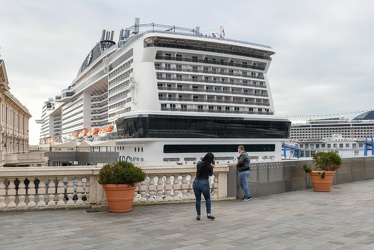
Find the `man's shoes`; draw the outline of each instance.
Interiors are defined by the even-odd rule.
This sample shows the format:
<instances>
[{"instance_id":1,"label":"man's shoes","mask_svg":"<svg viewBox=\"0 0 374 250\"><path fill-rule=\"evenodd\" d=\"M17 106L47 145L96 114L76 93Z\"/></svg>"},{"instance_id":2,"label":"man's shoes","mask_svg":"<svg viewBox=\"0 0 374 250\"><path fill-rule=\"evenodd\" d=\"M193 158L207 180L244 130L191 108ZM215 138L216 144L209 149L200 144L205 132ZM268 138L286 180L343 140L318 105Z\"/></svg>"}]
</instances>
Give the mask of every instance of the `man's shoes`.
<instances>
[{"instance_id":1,"label":"man's shoes","mask_svg":"<svg viewBox=\"0 0 374 250\"><path fill-rule=\"evenodd\" d=\"M200 220L200 215L197 215L196 220Z\"/></svg>"},{"instance_id":2,"label":"man's shoes","mask_svg":"<svg viewBox=\"0 0 374 250\"><path fill-rule=\"evenodd\" d=\"M250 195L247 199L245 196L242 200L243 201L250 201L251 199Z\"/></svg>"},{"instance_id":3,"label":"man's shoes","mask_svg":"<svg viewBox=\"0 0 374 250\"><path fill-rule=\"evenodd\" d=\"M208 219L213 220L215 219L215 216L213 216L210 214L208 214L207 217Z\"/></svg>"}]
</instances>

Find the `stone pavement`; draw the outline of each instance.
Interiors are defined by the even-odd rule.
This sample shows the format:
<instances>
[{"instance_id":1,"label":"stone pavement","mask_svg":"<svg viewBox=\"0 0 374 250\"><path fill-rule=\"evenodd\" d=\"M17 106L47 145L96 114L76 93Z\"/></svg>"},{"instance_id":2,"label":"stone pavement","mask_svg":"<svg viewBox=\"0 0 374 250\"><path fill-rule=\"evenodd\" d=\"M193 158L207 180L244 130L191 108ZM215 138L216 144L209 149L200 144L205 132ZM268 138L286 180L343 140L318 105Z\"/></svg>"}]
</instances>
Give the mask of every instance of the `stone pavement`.
<instances>
[{"instance_id":1,"label":"stone pavement","mask_svg":"<svg viewBox=\"0 0 374 250\"><path fill-rule=\"evenodd\" d=\"M55 210L0 213L0 249L160 249L323 249L374 249L374 180L335 185L330 193L317 193L310 190L303 190L253 198L249 203L237 200L212 202L212 212L216 217L216 221L209 221L203 213L201 222L196 220L194 203L190 203L140 206L134 206L133 211L129 213L114 213L80 210ZM201 204L204 212L205 202Z\"/></svg>"}]
</instances>

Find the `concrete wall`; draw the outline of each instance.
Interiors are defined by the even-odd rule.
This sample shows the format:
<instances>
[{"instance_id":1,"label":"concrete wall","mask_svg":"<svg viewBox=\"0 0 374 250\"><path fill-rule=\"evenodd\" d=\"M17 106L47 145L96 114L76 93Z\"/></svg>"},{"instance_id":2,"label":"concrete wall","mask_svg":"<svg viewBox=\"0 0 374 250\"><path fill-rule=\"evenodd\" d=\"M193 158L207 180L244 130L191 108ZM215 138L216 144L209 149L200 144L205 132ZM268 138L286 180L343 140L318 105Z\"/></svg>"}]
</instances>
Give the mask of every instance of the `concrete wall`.
<instances>
[{"instance_id":1,"label":"concrete wall","mask_svg":"<svg viewBox=\"0 0 374 250\"><path fill-rule=\"evenodd\" d=\"M309 175L305 173L302 167L304 163L312 164L312 160L302 160L285 160L278 162L256 163L251 163L251 174L249 180L249 190L252 197L279 193L307 189L312 187L310 180ZM337 170L334 178L333 185L344 183L370 179L374 179L374 157L369 156L367 157L363 157L343 158L343 163L341 168ZM243 192L240 187L238 179L235 165L230 165L228 176L228 195L232 197L241 198L244 196ZM233 187L233 183L236 183L236 187Z\"/></svg>"}]
</instances>

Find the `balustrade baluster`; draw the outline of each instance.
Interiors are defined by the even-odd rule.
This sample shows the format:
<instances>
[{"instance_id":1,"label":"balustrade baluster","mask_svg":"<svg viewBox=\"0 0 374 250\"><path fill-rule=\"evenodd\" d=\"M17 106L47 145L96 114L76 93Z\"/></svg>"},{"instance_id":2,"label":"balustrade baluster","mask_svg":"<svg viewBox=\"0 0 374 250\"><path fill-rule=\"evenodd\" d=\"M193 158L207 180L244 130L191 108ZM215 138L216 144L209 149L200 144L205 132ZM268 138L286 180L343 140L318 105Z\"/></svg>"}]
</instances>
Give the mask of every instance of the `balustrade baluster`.
<instances>
[{"instance_id":1,"label":"balustrade baluster","mask_svg":"<svg viewBox=\"0 0 374 250\"><path fill-rule=\"evenodd\" d=\"M82 183L82 199L81 199L83 204L87 204L86 203L88 199L87 194L87 188L88 190L87 183L88 185L87 179L88 178L84 177L81 179Z\"/></svg>"},{"instance_id":2,"label":"balustrade baluster","mask_svg":"<svg viewBox=\"0 0 374 250\"><path fill-rule=\"evenodd\" d=\"M175 178L174 176L170 176L170 198L172 201L174 198L174 184Z\"/></svg>"},{"instance_id":3,"label":"balustrade baluster","mask_svg":"<svg viewBox=\"0 0 374 250\"><path fill-rule=\"evenodd\" d=\"M82 184L82 180L81 178L77 178L76 188L77 192L77 198L79 199L77 199L75 204L77 205L81 205L83 204L82 197L82 190L83 192Z\"/></svg>"},{"instance_id":4,"label":"balustrade baluster","mask_svg":"<svg viewBox=\"0 0 374 250\"><path fill-rule=\"evenodd\" d=\"M9 178L8 181L9 181L7 193L8 193L7 198L8 198L8 202L7 207L9 208L13 208L17 206L16 201L16 191L15 178Z\"/></svg>"},{"instance_id":5,"label":"balustrade baluster","mask_svg":"<svg viewBox=\"0 0 374 250\"><path fill-rule=\"evenodd\" d=\"M26 200L24 199L28 198L26 196L26 188L25 184L23 179L19 180L18 187L18 192L17 190L19 201L17 205L17 207L26 207Z\"/></svg>"},{"instance_id":6,"label":"balustrade baluster","mask_svg":"<svg viewBox=\"0 0 374 250\"><path fill-rule=\"evenodd\" d=\"M157 201L159 197L158 192L158 180L159 180L158 176L154 176L156 177L153 177L153 186L154 184L153 197L154 201Z\"/></svg>"},{"instance_id":7,"label":"balustrade baluster","mask_svg":"<svg viewBox=\"0 0 374 250\"><path fill-rule=\"evenodd\" d=\"M34 207L36 206L35 199L35 192L36 194L35 184L33 179L30 179L28 185L27 192L28 198L28 202L27 206L30 207Z\"/></svg>"},{"instance_id":8,"label":"balustrade baluster","mask_svg":"<svg viewBox=\"0 0 374 250\"><path fill-rule=\"evenodd\" d=\"M145 201L148 201L150 197L149 191L150 181L151 180L149 176L147 175L145 179L145 188L146 186L145 195Z\"/></svg>"},{"instance_id":9,"label":"balustrade baluster","mask_svg":"<svg viewBox=\"0 0 374 250\"><path fill-rule=\"evenodd\" d=\"M183 178L182 175L179 175L178 178L178 190L179 188L178 193L178 197L179 199L183 199L183 195L182 188L183 187L182 182Z\"/></svg>"},{"instance_id":10,"label":"balustrade baluster","mask_svg":"<svg viewBox=\"0 0 374 250\"><path fill-rule=\"evenodd\" d=\"M57 177L56 177L54 181L55 187L55 192L54 199L55 205L59 206L63 206L66 205L64 201L64 187L63 178L62 180Z\"/></svg>"}]
</instances>

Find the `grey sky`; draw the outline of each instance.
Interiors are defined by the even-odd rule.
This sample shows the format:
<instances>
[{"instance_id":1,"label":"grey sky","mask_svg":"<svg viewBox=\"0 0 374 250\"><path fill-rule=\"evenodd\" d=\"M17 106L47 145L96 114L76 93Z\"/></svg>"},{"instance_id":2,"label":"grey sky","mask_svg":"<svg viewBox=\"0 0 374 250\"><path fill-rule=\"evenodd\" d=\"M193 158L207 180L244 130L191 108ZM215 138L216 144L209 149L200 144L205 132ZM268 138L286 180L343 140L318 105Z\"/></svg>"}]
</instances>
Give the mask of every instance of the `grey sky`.
<instances>
[{"instance_id":1,"label":"grey sky","mask_svg":"<svg viewBox=\"0 0 374 250\"><path fill-rule=\"evenodd\" d=\"M68 0L60 1L38 0L0 0L0 56L5 62L12 94L25 105L33 116L30 121L30 144L37 144L40 126L35 124L35 119L40 118L42 105L48 98L57 95L74 80L81 64L88 53L99 40L103 29L114 30L117 42L120 29L132 26L136 17L140 18L141 23L156 23L191 28L198 26L203 33L219 32L219 27L224 26L226 38L270 45L276 51L268 75L273 96L277 115L288 116L292 122L316 118L343 117L351 118L374 107L370 101L374 93L372 89L374 77L374 33L372 29L374 22L374 1L368 0L249 0L161 1L128 0L124 1L88 0Z\"/></svg>"}]
</instances>

